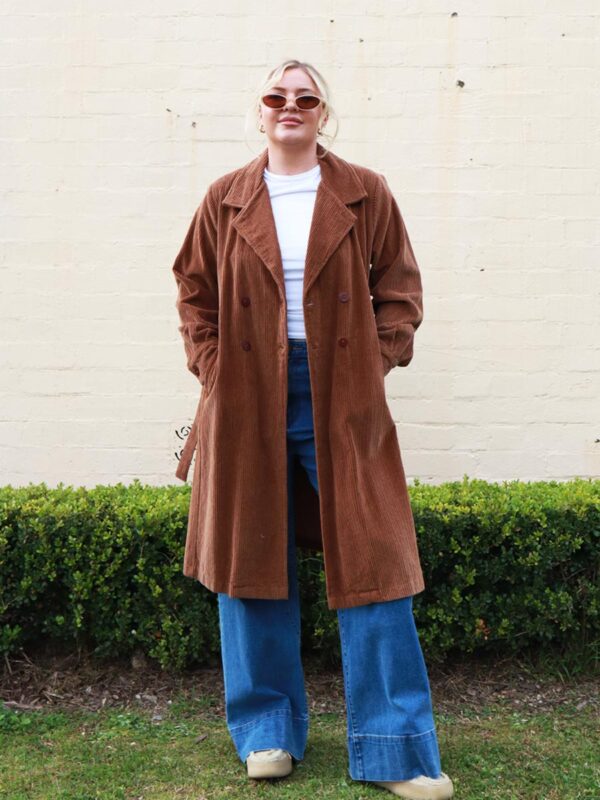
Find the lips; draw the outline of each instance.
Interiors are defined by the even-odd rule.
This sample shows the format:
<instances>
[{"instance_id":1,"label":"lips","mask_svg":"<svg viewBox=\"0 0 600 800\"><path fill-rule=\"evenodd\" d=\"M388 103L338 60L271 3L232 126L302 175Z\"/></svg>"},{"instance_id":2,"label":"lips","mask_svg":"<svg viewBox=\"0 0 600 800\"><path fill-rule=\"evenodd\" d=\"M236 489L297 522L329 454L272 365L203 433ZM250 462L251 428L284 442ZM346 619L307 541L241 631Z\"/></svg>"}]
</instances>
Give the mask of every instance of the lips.
<instances>
[{"instance_id":1,"label":"lips","mask_svg":"<svg viewBox=\"0 0 600 800\"><path fill-rule=\"evenodd\" d=\"M282 124L301 124L301 120L300 120L293 118L285 118L279 121Z\"/></svg>"}]
</instances>

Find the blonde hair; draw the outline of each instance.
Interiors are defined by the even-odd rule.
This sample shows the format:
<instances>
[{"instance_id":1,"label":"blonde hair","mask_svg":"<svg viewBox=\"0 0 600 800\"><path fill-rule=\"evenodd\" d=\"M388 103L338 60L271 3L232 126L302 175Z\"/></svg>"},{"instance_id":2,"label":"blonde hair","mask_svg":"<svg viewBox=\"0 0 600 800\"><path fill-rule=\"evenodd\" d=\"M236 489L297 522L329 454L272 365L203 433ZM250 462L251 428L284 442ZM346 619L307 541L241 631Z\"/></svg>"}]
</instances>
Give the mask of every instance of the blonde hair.
<instances>
[{"instance_id":1,"label":"blonde hair","mask_svg":"<svg viewBox=\"0 0 600 800\"><path fill-rule=\"evenodd\" d=\"M331 103L331 92L327 83L321 74L312 64L293 59L289 59L282 62L271 70L256 92L253 102L246 115L245 132L247 133L249 126L253 122L257 130L259 130L258 124L260 119L259 114L261 103L261 99L270 88L276 85L287 68L299 68L306 72L314 82L322 99L322 109L320 121L328 114L328 122L333 118L336 123L336 130L334 136L324 132L317 135L323 137L329 141L329 148L324 145L326 153L335 139L339 128L338 119Z\"/></svg>"}]
</instances>

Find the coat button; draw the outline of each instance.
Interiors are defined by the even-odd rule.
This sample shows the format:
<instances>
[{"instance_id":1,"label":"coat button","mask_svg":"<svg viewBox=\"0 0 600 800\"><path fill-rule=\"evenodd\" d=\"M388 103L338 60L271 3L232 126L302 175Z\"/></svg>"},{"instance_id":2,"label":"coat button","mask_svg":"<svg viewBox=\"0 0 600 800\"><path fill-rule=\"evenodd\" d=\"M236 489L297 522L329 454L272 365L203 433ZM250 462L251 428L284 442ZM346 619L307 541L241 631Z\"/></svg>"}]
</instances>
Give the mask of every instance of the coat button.
<instances>
[{"instance_id":1,"label":"coat button","mask_svg":"<svg viewBox=\"0 0 600 800\"><path fill-rule=\"evenodd\" d=\"M241 304L245 307L249 306L251 302L249 297L247 296L243 296L241 299Z\"/></svg>"},{"instance_id":2,"label":"coat button","mask_svg":"<svg viewBox=\"0 0 600 800\"><path fill-rule=\"evenodd\" d=\"M251 349L251 345L249 341L247 340L243 340L241 343L242 348L246 351L248 351Z\"/></svg>"},{"instance_id":3,"label":"coat button","mask_svg":"<svg viewBox=\"0 0 600 800\"><path fill-rule=\"evenodd\" d=\"M350 296L348 292L343 291L338 294L338 297L341 302L346 302L348 301Z\"/></svg>"},{"instance_id":4,"label":"coat button","mask_svg":"<svg viewBox=\"0 0 600 800\"><path fill-rule=\"evenodd\" d=\"M343 337L342 337L338 339L338 342L340 346L344 347L346 346L348 342L347 338Z\"/></svg>"}]
</instances>

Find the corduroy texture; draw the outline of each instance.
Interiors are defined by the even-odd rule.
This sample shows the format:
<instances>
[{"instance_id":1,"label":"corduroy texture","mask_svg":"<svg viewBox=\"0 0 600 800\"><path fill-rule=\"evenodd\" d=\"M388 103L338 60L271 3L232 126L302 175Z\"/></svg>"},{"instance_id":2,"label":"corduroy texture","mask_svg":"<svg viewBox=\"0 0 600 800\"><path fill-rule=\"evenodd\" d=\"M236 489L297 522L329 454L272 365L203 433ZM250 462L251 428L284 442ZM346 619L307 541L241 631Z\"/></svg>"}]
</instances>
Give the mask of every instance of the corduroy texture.
<instances>
[{"instance_id":1,"label":"corduroy texture","mask_svg":"<svg viewBox=\"0 0 600 800\"><path fill-rule=\"evenodd\" d=\"M303 301L311 386L319 495L299 469L296 473L297 544L323 550L328 607L332 610L418 594L425 588L412 514L395 425L386 401L384 377L394 366L407 366L412 359L414 335L423 318L421 277L400 211L383 175L328 152L318 143L321 171L307 249ZM287 486L286 473L287 325L284 274L270 198L262 175L269 156L266 148L257 158L212 182L196 211L173 268L178 287L177 304L188 367L203 385L196 415L176 475L185 482L192 455L196 453L183 570L210 590L239 598L287 599Z\"/></svg>"}]
</instances>

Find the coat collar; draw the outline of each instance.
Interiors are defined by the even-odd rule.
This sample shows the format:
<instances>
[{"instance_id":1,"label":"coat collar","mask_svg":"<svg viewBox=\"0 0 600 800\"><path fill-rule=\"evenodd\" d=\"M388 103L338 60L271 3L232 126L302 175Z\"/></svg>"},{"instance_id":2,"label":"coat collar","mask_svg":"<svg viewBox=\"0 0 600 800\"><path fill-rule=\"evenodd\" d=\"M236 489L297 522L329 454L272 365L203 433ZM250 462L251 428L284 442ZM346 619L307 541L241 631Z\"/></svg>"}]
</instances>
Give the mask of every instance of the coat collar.
<instances>
[{"instance_id":1,"label":"coat collar","mask_svg":"<svg viewBox=\"0 0 600 800\"><path fill-rule=\"evenodd\" d=\"M364 184L356 172L349 163L317 143L317 154L321 168L321 184L326 185L344 203L356 202L367 195ZM268 163L268 148L265 148L257 157L244 166L237 170L236 176L222 201L223 204L242 207L253 198L255 192L263 182L263 173Z\"/></svg>"},{"instance_id":2,"label":"coat collar","mask_svg":"<svg viewBox=\"0 0 600 800\"><path fill-rule=\"evenodd\" d=\"M321 179L317 191L307 247L303 291L303 298L333 252L355 223L357 218L347 205L362 200L368 194L358 172L344 159L326 150L321 144L317 142L317 153L321 167ZM222 200L222 204L241 208L231 222L238 232L248 243L270 271L284 298L285 287L282 261L268 188L265 182L263 173L268 161L268 147L257 157L239 169L229 189Z\"/></svg>"}]
</instances>

